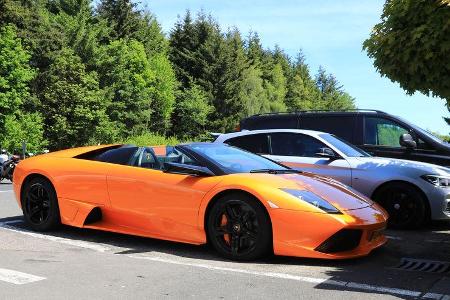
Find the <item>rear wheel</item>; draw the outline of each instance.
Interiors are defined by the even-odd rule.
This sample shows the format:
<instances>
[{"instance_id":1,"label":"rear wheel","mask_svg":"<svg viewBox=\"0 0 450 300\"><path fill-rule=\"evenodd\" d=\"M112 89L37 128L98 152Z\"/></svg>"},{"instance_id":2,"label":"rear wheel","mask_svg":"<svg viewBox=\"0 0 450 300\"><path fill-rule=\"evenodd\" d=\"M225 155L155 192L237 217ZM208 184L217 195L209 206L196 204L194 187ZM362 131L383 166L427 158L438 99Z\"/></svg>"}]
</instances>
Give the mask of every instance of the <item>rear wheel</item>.
<instances>
[{"instance_id":1,"label":"rear wheel","mask_svg":"<svg viewBox=\"0 0 450 300\"><path fill-rule=\"evenodd\" d=\"M389 214L388 224L391 228L404 229L411 229L420 227L425 223L428 218L428 211L425 197L423 196L421 192L411 185L403 183L392 183L381 188L374 197L374 200L382 206Z\"/></svg>"},{"instance_id":2,"label":"rear wheel","mask_svg":"<svg viewBox=\"0 0 450 300\"><path fill-rule=\"evenodd\" d=\"M261 257L269 253L272 248L272 231L269 217L263 206L256 200L246 194L236 193L232 193L221 198L214 204L209 213L207 220L207 233L210 242L217 251L224 257L235 260L253 260Z\"/></svg>"},{"instance_id":3,"label":"rear wheel","mask_svg":"<svg viewBox=\"0 0 450 300\"><path fill-rule=\"evenodd\" d=\"M56 192L55 191L52 185L47 179L40 177L30 180L24 187L22 195L22 207L25 221L33 230L40 231L48 231L57 228L60 224L60 216Z\"/></svg>"}]
</instances>

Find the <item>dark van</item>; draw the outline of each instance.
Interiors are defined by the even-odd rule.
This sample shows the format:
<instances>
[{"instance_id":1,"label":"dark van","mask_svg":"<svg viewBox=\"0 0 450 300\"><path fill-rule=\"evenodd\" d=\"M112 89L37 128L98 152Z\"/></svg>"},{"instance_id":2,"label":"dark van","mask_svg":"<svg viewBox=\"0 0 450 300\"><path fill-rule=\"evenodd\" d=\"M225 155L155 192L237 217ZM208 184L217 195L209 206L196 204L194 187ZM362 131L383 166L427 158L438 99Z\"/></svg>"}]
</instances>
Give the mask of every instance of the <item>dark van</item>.
<instances>
[{"instance_id":1,"label":"dark van","mask_svg":"<svg viewBox=\"0 0 450 300\"><path fill-rule=\"evenodd\" d=\"M256 115L240 120L240 130L277 129L308 129L331 133L342 138L375 156L395 158L427 162L443 166L450 167L450 144L443 141L423 129L400 118L381 111L371 110L354 110L350 111L307 111L291 113L273 113Z\"/></svg>"}]
</instances>

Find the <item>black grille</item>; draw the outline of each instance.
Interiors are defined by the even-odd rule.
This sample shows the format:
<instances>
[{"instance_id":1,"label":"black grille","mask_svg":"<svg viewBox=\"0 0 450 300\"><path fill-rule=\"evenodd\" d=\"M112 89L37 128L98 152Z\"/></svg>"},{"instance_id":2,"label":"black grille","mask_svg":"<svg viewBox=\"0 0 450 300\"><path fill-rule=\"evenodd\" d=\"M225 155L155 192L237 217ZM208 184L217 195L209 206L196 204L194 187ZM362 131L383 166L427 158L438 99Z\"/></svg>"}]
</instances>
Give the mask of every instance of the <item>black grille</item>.
<instances>
[{"instance_id":1,"label":"black grille","mask_svg":"<svg viewBox=\"0 0 450 300\"><path fill-rule=\"evenodd\" d=\"M342 229L333 235L314 250L324 253L332 253L348 251L355 249L359 245L361 238L362 234L362 230L352 229Z\"/></svg>"}]
</instances>

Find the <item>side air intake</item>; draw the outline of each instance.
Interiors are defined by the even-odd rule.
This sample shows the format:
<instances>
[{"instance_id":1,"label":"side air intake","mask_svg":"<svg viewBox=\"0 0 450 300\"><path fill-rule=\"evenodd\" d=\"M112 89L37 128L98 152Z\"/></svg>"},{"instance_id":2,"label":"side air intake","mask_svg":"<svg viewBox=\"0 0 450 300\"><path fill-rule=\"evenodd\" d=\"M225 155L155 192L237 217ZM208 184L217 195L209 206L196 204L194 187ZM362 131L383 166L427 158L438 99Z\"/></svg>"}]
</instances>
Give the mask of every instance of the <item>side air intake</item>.
<instances>
[{"instance_id":1,"label":"side air intake","mask_svg":"<svg viewBox=\"0 0 450 300\"><path fill-rule=\"evenodd\" d=\"M96 222L101 221L102 217L102 213L100 208L98 207L94 207L90 212L86 218L84 222L84 226L85 225L91 224Z\"/></svg>"}]
</instances>

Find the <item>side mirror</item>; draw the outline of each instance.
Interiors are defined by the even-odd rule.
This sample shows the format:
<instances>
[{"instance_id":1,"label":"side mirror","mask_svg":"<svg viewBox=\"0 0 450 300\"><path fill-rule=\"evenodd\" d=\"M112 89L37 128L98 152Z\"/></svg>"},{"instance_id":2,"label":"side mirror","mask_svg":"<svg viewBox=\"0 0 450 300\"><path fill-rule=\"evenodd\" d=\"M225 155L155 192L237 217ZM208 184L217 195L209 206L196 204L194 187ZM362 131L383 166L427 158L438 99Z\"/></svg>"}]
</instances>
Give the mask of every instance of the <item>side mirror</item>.
<instances>
[{"instance_id":1,"label":"side mirror","mask_svg":"<svg viewBox=\"0 0 450 300\"><path fill-rule=\"evenodd\" d=\"M214 173L207 168L205 167L198 166L185 164L170 162L165 162L164 165L163 172L168 173L179 174L197 176L214 176Z\"/></svg>"},{"instance_id":2,"label":"side mirror","mask_svg":"<svg viewBox=\"0 0 450 300\"><path fill-rule=\"evenodd\" d=\"M399 143L400 145L409 149L413 149L417 147L417 144L414 140L410 134L406 133L404 134L402 134L399 139Z\"/></svg>"},{"instance_id":3,"label":"side mirror","mask_svg":"<svg viewBox=\"0 0 450 300\"><path fill-rule=\"evenodd\" d=\"M334 160L338 158L335 154L333 150L329 148L325 147L319 149L319 152L315 153L315 156L325 158L329 158L330 160Z\"/></svg>"}]
</instances>

